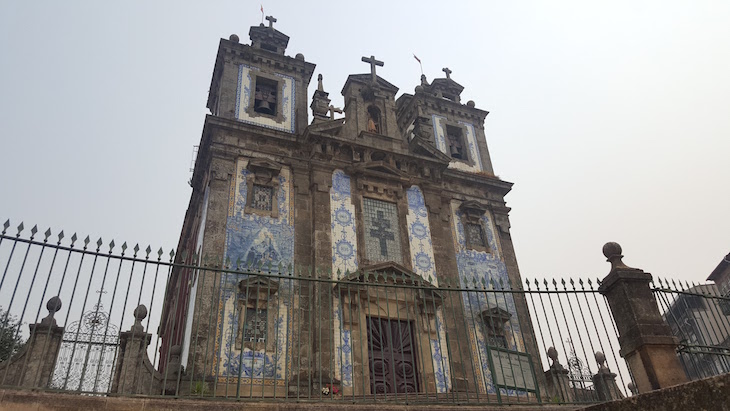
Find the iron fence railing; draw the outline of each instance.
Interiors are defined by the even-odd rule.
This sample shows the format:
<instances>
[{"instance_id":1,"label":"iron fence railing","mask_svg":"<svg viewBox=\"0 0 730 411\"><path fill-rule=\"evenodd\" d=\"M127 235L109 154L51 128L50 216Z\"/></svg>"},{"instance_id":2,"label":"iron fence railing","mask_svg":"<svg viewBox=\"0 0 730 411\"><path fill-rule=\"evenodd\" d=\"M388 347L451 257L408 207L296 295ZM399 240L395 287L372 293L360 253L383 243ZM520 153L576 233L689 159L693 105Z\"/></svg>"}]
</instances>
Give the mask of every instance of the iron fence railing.
<instances>
[{"instance_id":1,"label":"iron fence railing","mask_svg":"<svg viewBox=\"0 0 730 411\"><path fill-rule=\"evenodd\" d=\"M97 395L160 395L245 400L267 400L424 403L593 403L627 396L631 379L625 362L618 357L617 331L605 299L597 291L597 280L528 280L521 284L484 276L466 277L447 275L425 279L396 264L386 264L367 272L346 273L288 267L259 262L221 261L196 255L104 241L39 231L34 226L28 233L21 223L16 234L9 234L7 221L0 236L0 302L0 349L12 357L0 365L0 384ZM44 303L50 314L41 320ZM32 373L38 376L29 384L27 376Z\"/></svg>"},{"instance_id":2,"label":"iron fence railing","mask_svg":"<svg viewBox=\"0 0 730 411\"><path fill-rule=\"evenodd\" d=\"M655 297L659 303L662 316L672 329L672 333L679 339L678 355L689 380L705 378L730 372L730 297L722 295L715 284L701 284L662 279L658 279L652 284Z\"/></svg>"}]
</instances>

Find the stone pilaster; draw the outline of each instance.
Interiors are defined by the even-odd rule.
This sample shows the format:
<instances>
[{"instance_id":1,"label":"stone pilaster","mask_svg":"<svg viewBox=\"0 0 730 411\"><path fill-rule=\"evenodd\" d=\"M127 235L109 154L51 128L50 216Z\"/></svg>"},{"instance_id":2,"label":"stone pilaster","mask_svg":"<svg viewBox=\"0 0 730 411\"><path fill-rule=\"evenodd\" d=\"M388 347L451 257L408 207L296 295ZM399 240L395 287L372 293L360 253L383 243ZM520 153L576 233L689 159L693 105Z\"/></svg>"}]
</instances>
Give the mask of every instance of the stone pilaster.
<instances>
[{"instance_id":1,"label":"stone pilaster","mask_svg":"<svg viewBox=\"0 0 730 411\"><path fill-rule=\"evenodd\" d=\"M616 243L610 242L603 246L603 252L612 266L611 271L602 281L599 290L608 300L619 333L620 355L627 360L639 392L642 393L686 382L687 378L676 353L678 339L672 335L670 327L661 316L656 300L650 288L651 275L639 269L628 267L622 262L621 247Z\"/></svg>"}]
</instances>

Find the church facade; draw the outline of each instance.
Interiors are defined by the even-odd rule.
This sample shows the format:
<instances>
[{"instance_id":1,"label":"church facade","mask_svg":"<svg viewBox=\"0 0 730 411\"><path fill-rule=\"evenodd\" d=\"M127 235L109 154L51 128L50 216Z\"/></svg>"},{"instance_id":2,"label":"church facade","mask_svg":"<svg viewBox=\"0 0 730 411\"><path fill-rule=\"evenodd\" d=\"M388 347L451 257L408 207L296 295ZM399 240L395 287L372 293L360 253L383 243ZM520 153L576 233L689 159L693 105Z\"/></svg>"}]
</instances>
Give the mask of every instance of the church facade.
<instances>
[{"instance_id":1,"label":"church facade","mask_svg":"<svg viewBox=\"0 0 730 411\"><path fill-rule=\"evenodd\" d=\"M370 67L369 73L349 75L343 87L344 108L333 108L320 74L312 99L306 93L316 67L299 54L292 58L285 54L289 38L272 26L276 20L269 17L269 24L250 27L250 44L243 44L236 35L220 41L207 104L208 109L191 184L193 191L183 226L178 253L189 268L175 268L170 275L160 330L163 340L160 358L173 346L180 345L187 378L208 383L214 391L257 396L310 396L325 387L343 395L479 393L502 394L535 392L539 358L524 296L514 292L495 292L494 284L521 284L510 233L509 210L504 199L512 186L494 175L483 126L488 112L460 99L462 88L445 68L445 77L428 82L423 75L413 94L403 93L376 72L384 63L371 56L362 58ZM505 379L505 368L513 375Z\"/></svg>"}]
</instances>

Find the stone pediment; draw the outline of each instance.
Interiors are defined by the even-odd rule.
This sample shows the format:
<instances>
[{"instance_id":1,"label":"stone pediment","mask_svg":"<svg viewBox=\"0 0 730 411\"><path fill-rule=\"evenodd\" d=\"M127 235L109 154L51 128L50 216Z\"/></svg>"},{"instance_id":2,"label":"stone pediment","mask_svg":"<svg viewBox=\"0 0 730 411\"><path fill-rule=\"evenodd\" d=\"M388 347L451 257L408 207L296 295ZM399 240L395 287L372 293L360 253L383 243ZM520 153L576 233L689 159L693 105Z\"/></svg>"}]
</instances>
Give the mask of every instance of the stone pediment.
<instances>
[{"instance_id":1,"label":"stone pediment","mask_svg":"<svg viewBox=\"0 0 730 411\"><path fill-rule=\"evenodd\" d=\"M361 267L359 270L349 274L342 278L342 281L361 282L380 284L414 285L423 287L436 288L432 283L400 264L392 261L387 261L373 264Z\"/></svg>"},{"instance_id":2,"label":"stone pediment","mask_svg":"<svg viewBox=\"0 0 730 411\"><path fill-rule=\"evenodd\" d=\"M481 312L480 315L483 320L488 322L500 324L506 322L511 318L511 314L507 311L499 307L490 307Z\"/></svg>"},{"instance_id":3,"label":"stone pediment","mask_svg":"<svg viewBox=\"0 0 730 411\"><path fill-rule=\"evenodd\" d=\"M388 261L361 267L358 271L345 275L334 287L343 297L351 300L356 294L363 298L369 298L385 290L389 287L378 287L378 285L388 286L410 286L403 290L400 296L395 293L390 293L391 299L405 298L410 301L417 302L421 310L431 315L436 313L435 309L443 304L444 296L432 283L402 265L392 261ZM415 294L406 297L405 293L408 289ZM355 285L351 283L361 283L364 285Z\"/></svg>"},{"instance_id":4,"label":"stone pediment","mask_svg":"<svg viewBox=\"0 0 730 411\"><path fill-rule=\"evenodd\" d=\"M368 73L369 74L357 74L349 75L342 90L342 94L345 94L345 91L348 87L350 82L354 82L359 83L366 85L372 85L372 75ZM377 75L377 80L376 85L381 89L388 91L394 95L399 89L399 88Z\"/></svg>"},{"instance_id":5,"label":"stone pediment","mask_svg":"<svg viewBox=\"0 0 730 411\"><path fill-rule=\"evenodd\" d=\"M459 207L460 212L461 211L469 217L478 217L484 215L488 209L488 205L472 200L463 202Z\"/></svg>"},{"instance_id":6,"label":"stone pediment","mask_svg":"<svg viewBox=\"0 0 730 411\"><path fill-rule=\"evenodd\" d=\"M332 135L339 135L340 131L345 123L345 118L336 119L327 121L323 121L309 125L305 133L318 133Z\"/></svg>"},{"instance_id":7,"label":"stone pediment","mask_svg":"<svg viewBox=\"0 0 730 411\"><path fill-rule=\"evenodd\" d=\"M282 167L281 165L273 161L267 159L261 158L251 158L248 163L247 169L257 175L268 175L274 177L278 175Z\"/></svg>"},{"instance_id":8,"label":"stone pediment","mask_svg":"<svg viewBox=\"0 0 730 411\"><path fill-rule=\"evenodd\" d=\"M371 175L383 177L387 177L396 178L403 181L407 181L411 178L407 174L398 169L394 166L384 161L372 161L365 163L360 163L353 168L354 174Z\"/></svg>"},{"instance_id":9,"label":"stone pediment","mask_svg":"<svg viewBox=\"0 0 730 411\"><path fill-rule=\"evenodd\" d=\"M451 158L436 148L431 142L419 135L415 135L415 136L409 143L409 148L411 152L433 158L437 160L441 161L448 165L451 160Z\"/></svg>"},{"instance_id":10,"label":"stone pediment","mask_svg":"<svg viewBox=\"0 0 730 411\"><path fill-rule=\"evenodd\" d=\"M244 294L261 293L272 295L278 291L279 285L278 281L275 281L267 277L253 276L249 276L249 277L239 282L238 285L239 290Z\"/></svg>"}]
</instances>

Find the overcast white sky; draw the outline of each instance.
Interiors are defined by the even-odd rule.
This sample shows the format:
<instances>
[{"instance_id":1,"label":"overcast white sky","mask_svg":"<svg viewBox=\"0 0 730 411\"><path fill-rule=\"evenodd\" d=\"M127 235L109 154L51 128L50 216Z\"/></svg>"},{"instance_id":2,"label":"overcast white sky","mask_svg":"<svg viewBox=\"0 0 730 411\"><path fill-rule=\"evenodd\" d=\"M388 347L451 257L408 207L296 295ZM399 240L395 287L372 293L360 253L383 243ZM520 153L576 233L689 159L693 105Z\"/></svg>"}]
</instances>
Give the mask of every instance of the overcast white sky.
<instances>
[{"instance_id":1,"label":"overcast white sky","mask_svg":"<svg viewBox=\"0 0 730 411\"><path fill-rule=\"evenodd\" d=\"M370 70L359 58L373 54L386 64L378 73L405 92L412 92L421 74L412 54L418 55L430 82L447 65L465 89L461 97L490 112L484 127L496 174L516 185L507 197L517 257L523 276L605 276L609 267L600 251L606 240L622 243L626 263L657 275L702 281L730 250L730 2L724 1L508 1L449 2L411 1L326 2L322 1L263 1L265 12L278 18L277 28L291 37L287 55L300 53L316 65L335 104L342 105L340 91L347 75ZM191 190L187 185L192 149L200 139L210 78L219 39L237 33L247 43L249 26L260 23L260 1L116 1L1 1L0 6L0 217L89 235L170 249L176 246Z\"/></svg>"}]
</instances>

